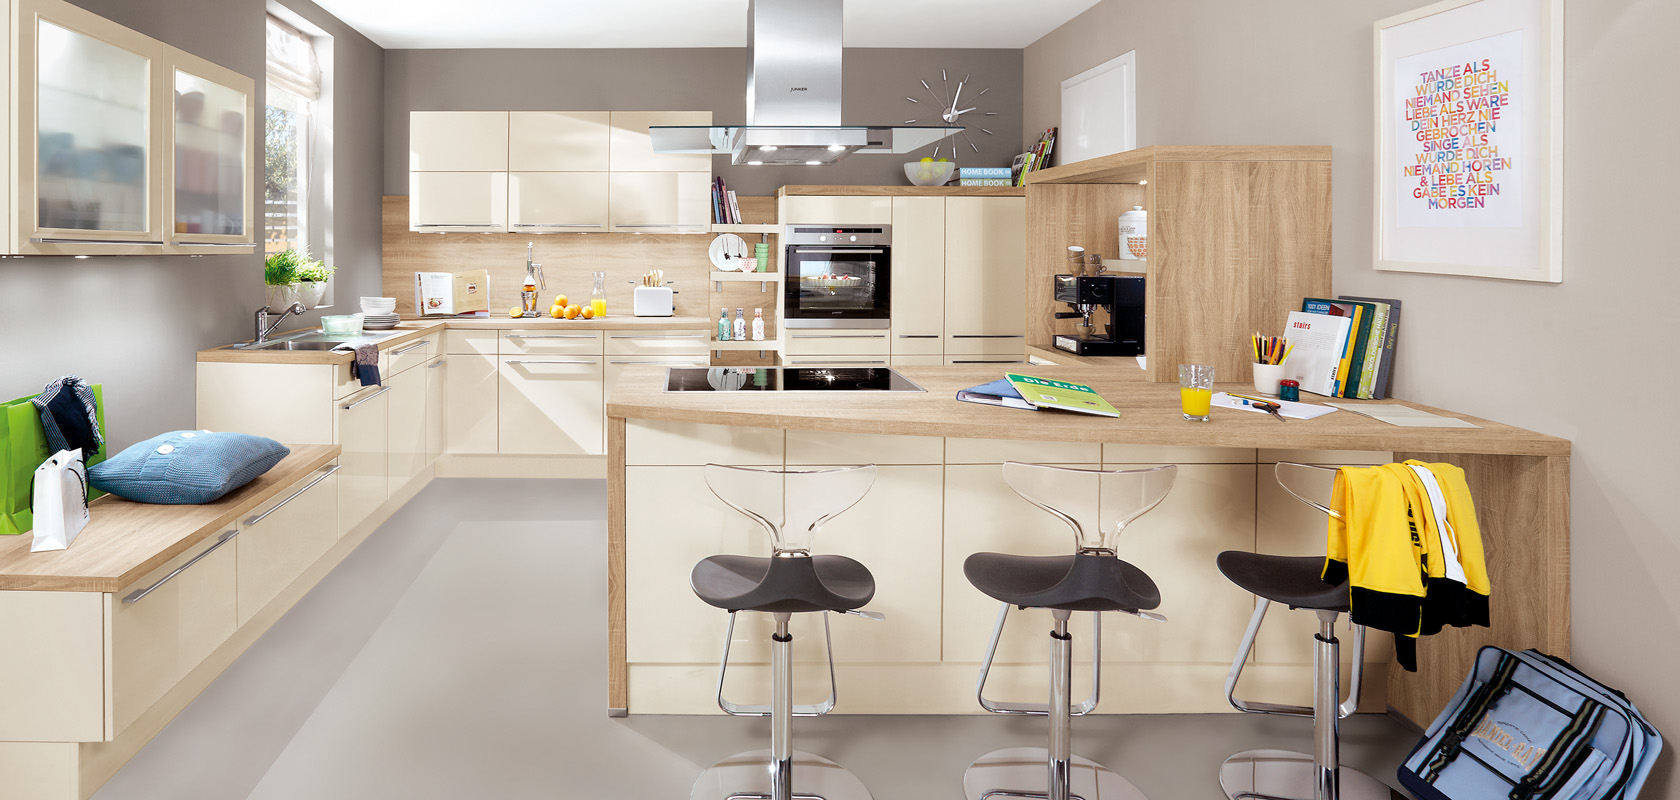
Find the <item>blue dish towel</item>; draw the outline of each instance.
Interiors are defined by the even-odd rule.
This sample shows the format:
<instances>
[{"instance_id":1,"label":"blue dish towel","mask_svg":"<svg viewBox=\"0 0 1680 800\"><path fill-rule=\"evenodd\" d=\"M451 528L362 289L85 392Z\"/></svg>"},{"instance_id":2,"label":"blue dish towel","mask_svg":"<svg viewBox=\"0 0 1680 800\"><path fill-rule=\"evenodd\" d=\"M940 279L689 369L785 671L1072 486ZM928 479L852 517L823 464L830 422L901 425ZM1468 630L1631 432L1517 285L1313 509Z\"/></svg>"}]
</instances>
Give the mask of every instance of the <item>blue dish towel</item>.
<instances>
[{"instance_id":1,"label":"blue dish towel","mask_svg":"<svg viewBox=\"0 0 1680 800\"><path fill-rule=\"evenodd\" d=\"M362 386L370 386L381 385L381 378L379 370L379 353L376 345L371 343L358 346L355 350L355 370Z\"/></svg>"}]
</instances>

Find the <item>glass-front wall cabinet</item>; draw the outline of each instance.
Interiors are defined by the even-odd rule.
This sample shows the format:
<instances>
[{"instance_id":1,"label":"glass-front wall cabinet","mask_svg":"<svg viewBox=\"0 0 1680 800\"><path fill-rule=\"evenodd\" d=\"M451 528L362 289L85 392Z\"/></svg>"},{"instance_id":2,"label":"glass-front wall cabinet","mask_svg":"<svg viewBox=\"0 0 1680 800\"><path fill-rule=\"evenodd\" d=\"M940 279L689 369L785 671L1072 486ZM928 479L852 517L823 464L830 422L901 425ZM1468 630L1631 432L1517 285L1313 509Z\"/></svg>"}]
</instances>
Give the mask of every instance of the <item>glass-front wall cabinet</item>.
<instances>
[{"instance_id":1,"label":"glass-front wall cabinet","mask_svg":"<svg viewBox=\"0 0 1680 800\"><path fill-rule=\"evenodd\" d=\"M251 228L253 138L251 128L254 81L180 51L61 0L12 0L18 30L11 59L17 86L11 109L22 137L16 142L14 192L9 198L9 252L45 254L137 254L179 252L222 252L254 245Z\"/></svg>"}]
</instances>

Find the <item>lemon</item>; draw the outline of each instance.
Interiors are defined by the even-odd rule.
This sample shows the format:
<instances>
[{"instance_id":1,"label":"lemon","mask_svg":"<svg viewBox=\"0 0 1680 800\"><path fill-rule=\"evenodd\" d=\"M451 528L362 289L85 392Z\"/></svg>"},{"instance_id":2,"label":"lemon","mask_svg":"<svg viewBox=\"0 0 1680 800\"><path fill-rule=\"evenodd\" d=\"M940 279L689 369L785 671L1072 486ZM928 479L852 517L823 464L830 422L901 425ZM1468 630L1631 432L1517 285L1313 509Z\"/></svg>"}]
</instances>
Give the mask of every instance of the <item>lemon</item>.
<instances>
[{"instance_id":1,"label":"lemon","mask_svg":"<svg viewBox=\"0 0 1680 800\"><path fill-rule=\"evenodd\" d=\"M518 307L512 307L509 311L509 316L512 318L520 318L523 313L522 308Z\"/></svg>"}]
</instances>

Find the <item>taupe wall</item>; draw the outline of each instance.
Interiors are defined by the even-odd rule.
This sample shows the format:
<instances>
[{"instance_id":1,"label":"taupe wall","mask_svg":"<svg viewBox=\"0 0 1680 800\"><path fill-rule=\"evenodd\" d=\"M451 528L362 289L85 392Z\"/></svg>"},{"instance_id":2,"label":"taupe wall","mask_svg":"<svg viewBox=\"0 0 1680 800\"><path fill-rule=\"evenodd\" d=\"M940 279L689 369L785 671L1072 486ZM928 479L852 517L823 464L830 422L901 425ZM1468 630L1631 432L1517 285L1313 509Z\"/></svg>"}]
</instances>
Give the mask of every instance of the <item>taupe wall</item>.
<instances>
[{"instance_id":1,"label":"taupe wall","mask_svg":"<svg viewBox=\"0 0 1680 800\"><path fill-rule=\"evenodd\" d=\"M9 399L37 392L48 381L70 371L104 385L112 452L158 432L194 426L194 354L196 350L249 338L252 312L264 303L260 255L188 257L25 258L0 260L0 398ZM311 3L301 0L287 5L334 37L336 65L334 212L337 305L354 305L359 295L379 293L383 50ZM133 29L257 79L258 109L262 108L266 4L261 0L74 0L82 6ZM261 182L254 188L261 209Z\"/></svg>"},{"instance_id":2,"label":"taupe wall","mask_svg":"<svg viewBox=\"0 0 1680 800\"><path fill-rule=\"evenodd\" d=\"M1680 731L1680 695L1673 676L1680 654L1680 526L1671 501L1679 480L1680 417L1665 406L1680 390L1680 374L1673 351L1673 301L1680 293L1673 234L1680 163L1671 133L1680 128L1680 103L1674 102L1672 40L1680 28L1680 5L1670 0L1571 0L1565 13L1565 283L1553 286L1466 278L1378 273L1371 268L1372 182L1372 22L1424 4L1422 0L1376 0L1358 3L1209 0L1187 3L1107 0L1026 49L1024 133L1058 123L1060 81L1128 50L1137 50L1139 144L1326 144L1334 146L1335 289L1341 293L1395 297L1405 302L1395 390L1400 397L1491 418L1572 439L1573 647L1577 665L1628 694L1670 736ZM1642 798L1680 797L1670 747ZM1642 399L1632 404L1617 400L1625 392Z\"/></svg>"},{"instance_id":3,"label":"taupe wall","mask_svg":"<svg viewBox=\"0 0 1680 800\"><path fill-rule=\"evenodd\" d=\"M737 48L700 49L568 50L386 50L385 193L407 194L408 111L522 110L710 110L719 124L745 121L746 50ZM982 124L996 135L977 134L973 139L982 152L967 151L960 164L1008 166L1021 141L1021 51L980 49L924 50L854 48L844 51L843 120L867 125L898 124L913 117L926 124L928 103L910 104L905 96L928 100L917 80L935 85L941 69L949 70L952 86L966 74L974 75L970 92L992 87L977 105L1000 113ZM931 147L908 156L888 154L856 155L830 167L731 167L726 156L715 157L714 168L739 195L769 195L786 184L907 184L901 164L931 154Z\"/></svg>"}]
</instances>

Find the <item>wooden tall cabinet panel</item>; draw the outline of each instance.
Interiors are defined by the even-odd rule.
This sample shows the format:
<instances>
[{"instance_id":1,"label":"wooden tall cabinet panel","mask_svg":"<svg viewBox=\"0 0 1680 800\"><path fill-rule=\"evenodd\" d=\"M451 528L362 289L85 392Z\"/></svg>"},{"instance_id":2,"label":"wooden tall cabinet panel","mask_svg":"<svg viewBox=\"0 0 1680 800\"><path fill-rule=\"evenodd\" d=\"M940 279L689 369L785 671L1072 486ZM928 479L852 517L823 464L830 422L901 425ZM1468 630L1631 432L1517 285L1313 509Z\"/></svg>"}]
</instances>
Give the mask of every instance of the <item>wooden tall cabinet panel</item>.
<instances>
[{"instance_id":1,"label":"wooden tall cabinet panel","mask_svg":"<svg viewBox=\"0 0 1680 800\"><path fill-rule=\"evenodd\" d=\"M444 112L410 112L410 170L424 172L506 172L509 168L509 112L503 111Z\"/></svg>"},{"instance_id":2,"label":"wooden tall cabinet panel","mask_svg":"<svg viewBox=\"0 0 1680 800\"><path fill-rule=\"evenodd\" d=\"M892 220L893 232L891 288L891 351L894 357L917 355L938 356L942 354L945 316L945 273L946 199L942 197L893 197L892 202Z\"/></svg>"},{"instance_id":3,"label":"wooden tall cabinet panel","mask_svg":"<svg viewBox=\"0 0 1680 800\"><path fill-rule=\"evenodd\" d=\"M446 356L446 365L442 368L444 385L445 452L459 454L493 454L497 452L497 416L494 412L497 406L497 359L492 353L487 355L471 355L451 354Z\"/></svg>"},{"instance_id":4,"label":"wooden tall cabinet panel","mask_svg":"<svg viewBox=\"0 0 1680 800\"><path fill-rule=\"evenodd\" d=\"M545 233L606 232L609 224L609 173L603 172L513 172L508 175L509 186L508 201L509 231L516 233L539 234Z\"/></svg>"},{"instance_id":5,"label":"wooden tall cabinet panel","mask_svg":"<svg viewBox=\"0 0 1680 800\"><path fill-rule=\"evenodd\" d=\"M610 116L608 112L558 112L514 111L509 116L508 158L507 169L513 172L606 172L609 168Z\"/></svg>"},{"instance_id":6,"label":"wooden tall cabinet panel","mask_svg":"<svg viewBox=\"0 0 1680 800\"><path fill-rule=\"evenodd\" d=\"M953 197L946 199L945 250L945 332L944 352L948 355L976 355L1025 354L1025 198Z\"/></svg>"},{"instance_id":7,"label":"wooden tall cabinet panel","mask_svg":"<svg viewBox=\"0 0 1680 800\"><path fill-rule=\"evenodd\" d=\"M497 391L498 451L503 454L600 455L604 453L603 358L599 356L527 357L501 357Z\"/></svg>"},{"instance_id":8,"label":"wooden tall cabinet panel","mask_svg":"<svg viewBox=\"0 0 1680 800\"><path fill-rule=\"evenodd\" d=\"M611 135L610 146L610 171L665 172L678 171L707 173L709 178L712 162L710 154L658 154L653 151L649 126L703 126L711 124L712 113L708 111L675 111L653 112L615 111L610 114Z\"/></svg>"}]
</instances>

